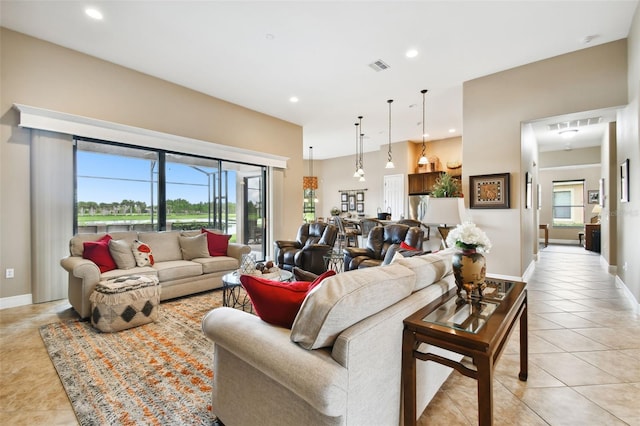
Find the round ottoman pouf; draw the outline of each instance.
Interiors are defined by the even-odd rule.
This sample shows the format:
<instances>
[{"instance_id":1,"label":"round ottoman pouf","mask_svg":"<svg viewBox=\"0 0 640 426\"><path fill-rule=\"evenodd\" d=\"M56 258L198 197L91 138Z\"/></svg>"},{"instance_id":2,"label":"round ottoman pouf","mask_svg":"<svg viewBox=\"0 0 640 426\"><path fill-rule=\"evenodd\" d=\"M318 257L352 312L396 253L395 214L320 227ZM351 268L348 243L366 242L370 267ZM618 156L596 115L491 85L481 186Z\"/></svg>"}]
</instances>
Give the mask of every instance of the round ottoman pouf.
<instances>
[{"instance_id":1,"label":"round ottoman pouf","mask_svg":"<svg viewBox=\"0 0 640 426\"><path fill-rule=\"evenodd\" d=\"M102 332L115 332L153 322L157 319L160 299L160 288L157 276L131 275L100 281L90 297L91 307L91 324Z\"/></svg>"}]
</instances>

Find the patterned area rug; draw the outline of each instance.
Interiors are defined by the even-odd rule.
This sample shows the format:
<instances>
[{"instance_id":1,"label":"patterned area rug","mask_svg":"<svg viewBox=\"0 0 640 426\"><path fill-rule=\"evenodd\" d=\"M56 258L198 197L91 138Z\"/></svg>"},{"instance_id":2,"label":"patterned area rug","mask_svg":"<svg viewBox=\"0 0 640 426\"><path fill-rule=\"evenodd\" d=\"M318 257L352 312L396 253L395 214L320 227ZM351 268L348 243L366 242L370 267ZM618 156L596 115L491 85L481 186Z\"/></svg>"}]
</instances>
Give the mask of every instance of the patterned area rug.
<instances>
[{"instance_id":1,"label":"patterned area rug","mask_svg":"<svg viewBox=\"0 0 640 426\"><path fill-rule=\"evenodd\" d=\"M40 332L50 357L70 399L80 425L211 425L215 419L211 405L213 343L205 337L201 330L201 321L204 315L212 309L222 305L222 290L217 290L160 304L160 317L157 322L115 333L102 333L96 330L87 321L72 321L51 324L41 327Z\"/></svg>"}]
</instances>

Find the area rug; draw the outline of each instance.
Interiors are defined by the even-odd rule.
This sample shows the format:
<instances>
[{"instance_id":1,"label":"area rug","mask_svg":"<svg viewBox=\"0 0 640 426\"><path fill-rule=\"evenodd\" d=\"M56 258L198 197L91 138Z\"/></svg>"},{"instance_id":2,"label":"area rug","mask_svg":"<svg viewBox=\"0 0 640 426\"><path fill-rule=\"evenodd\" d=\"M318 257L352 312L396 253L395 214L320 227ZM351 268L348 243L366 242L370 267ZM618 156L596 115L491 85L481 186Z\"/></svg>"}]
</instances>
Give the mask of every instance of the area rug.
<instances>
[{"instance_id":1,"label":"area rug","mask_svg":"<svg viewBox=\"0 0 640 426\"><path fill-rule=\"evenodd\" d=\"M211 425L215 420L211 405L213 344L201 331L201 320L205 314L222 303L221 290L161 303L159 318L157 322L115 333L102 333L93 328L88 321L72 321L50 324L40 328L41 336L81 425Z\"/></svg>"}]
</instances>

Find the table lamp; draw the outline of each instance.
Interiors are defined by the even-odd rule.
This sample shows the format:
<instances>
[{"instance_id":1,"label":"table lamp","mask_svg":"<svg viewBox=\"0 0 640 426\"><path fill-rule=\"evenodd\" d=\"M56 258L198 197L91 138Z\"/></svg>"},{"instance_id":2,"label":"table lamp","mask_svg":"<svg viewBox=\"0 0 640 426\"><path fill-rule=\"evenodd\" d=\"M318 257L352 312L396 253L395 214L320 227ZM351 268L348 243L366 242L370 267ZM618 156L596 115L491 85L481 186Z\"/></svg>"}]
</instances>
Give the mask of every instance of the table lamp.
<instances>
[{"instance_id":1,"label":"table lamp","mask_svg":"<svg viewBox=\"0 0 640 426\"><path fill-rule=\"evenodd\" d=\"M449 197L441 198L427 197L427 204L426 213L422 223L439 225L437 227L442 239L443 246L446 248L446 239L449 232L452 227L449 225L456 225L462 222L461 214L464 212L464 203L463 198L457 198Z\"/></svg>"}]
</instances>

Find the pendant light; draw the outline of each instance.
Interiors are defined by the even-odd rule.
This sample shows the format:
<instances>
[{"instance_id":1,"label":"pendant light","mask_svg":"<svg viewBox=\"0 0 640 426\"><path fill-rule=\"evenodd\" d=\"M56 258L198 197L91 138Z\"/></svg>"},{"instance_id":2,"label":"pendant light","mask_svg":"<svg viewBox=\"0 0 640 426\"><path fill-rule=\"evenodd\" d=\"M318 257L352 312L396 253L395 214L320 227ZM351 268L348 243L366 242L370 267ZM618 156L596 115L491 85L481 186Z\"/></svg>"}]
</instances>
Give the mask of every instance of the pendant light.
<instances>
[{"instance_id":1,"label":"pendant light","mask_svg":"<svg viewBox=\"0 0 640 426\"><path fill-rule=\"evenodd\" d=\"M319 201L315 195L315 191L318 187L318 181L317 177L313 175L313 149L312 145L309 149L309 176L303 176L303 190L308 190L310 196L314 203L316 203ZM304 197L304 202L309 202L309 198Z\"/></svg>"},{"instance_id":2,"label":"pendant light","mask_svg":"<svg viewBox=\"0 0 640 426\"><path fill-rule=\"evenodd\" d=\"M428 157L427 159L426 154L425 135L426 137L425 128L425 120L426 122L425 113L425 95L428 90L426 89L421 90L423 101L423 105L422 134L422 148L421 155L418 161L418 165L424 165L428 163Z\"/></svg>"},{"instance_id":3,"label":"pendant light","mask_svg":"<svg viewBox=\"0 0 640 426\"><path fill-rule=\"evenodd\" d=\"M355 138L355 148L356 146L355 155L355 167L353 176L354 178L358 178L361 176L358 172L359 157L358 155L359 137L359 133L358 129L359 123L355 123L355 131L356 129Z\"/></svg>"},{"instance_id":4,"label":"pendant light","mask_svg":"<svg viewBox=\"0 0 640 426\"><path fill-rule=\"evenodd\" d=\"M359 121L360 133L360 140L359 159L359 163L357 172L361 182L364 181L364 175L365 173L363 167L363 142L364 134L362 128L362 120L363 116L358 116Z\"/></svg>"},{"instance_id":5,"label":"pendant light","mask_svg":"<svg viewBox=\"0 0 640 426\"><path fill-rule=\"evenodd\" d=\"M387 102L389 106L389 130L388 134L389 138L388 147L388 161L386 164L385 168L388 169L392 169L395 167L392 160L391 138L391 103L394 101L390 99L391 100L387 100Z\"/></svg>"}]
</instances>

